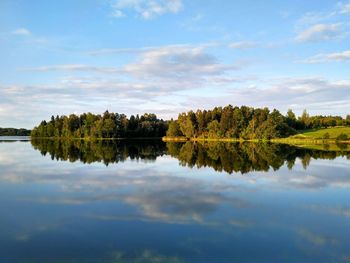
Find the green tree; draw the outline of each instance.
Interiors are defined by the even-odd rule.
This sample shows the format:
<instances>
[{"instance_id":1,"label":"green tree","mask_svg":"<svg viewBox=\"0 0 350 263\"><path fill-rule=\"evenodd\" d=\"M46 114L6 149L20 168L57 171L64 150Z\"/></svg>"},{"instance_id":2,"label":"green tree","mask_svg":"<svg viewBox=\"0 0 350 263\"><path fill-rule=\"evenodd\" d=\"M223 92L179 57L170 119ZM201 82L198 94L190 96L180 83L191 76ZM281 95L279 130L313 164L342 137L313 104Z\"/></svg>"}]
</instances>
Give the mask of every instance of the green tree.
<instances>
[{"instance_id":1,"label":"green tree","mask_svg":"<svg viewBox=\"0 0 350 263\"><path fill-rule=\"evenodd\" d=\"M180 129L180 127L177 122L178 121L175 121L171 120L169 124L169 125L166 135L169 137L178 137L183 136L183 134Z\"/></svg>"},{"instance_id":2,"label":"green tree","mask_svg":"<svg viewBox=\"0 0 350 263\"><path fill-rule=\"evenodd\" d=\"M310 121L310 116L307 112L306 109L305 109L302 114L300 118L301 123L303 124L303 128L310 128L310 124L311 120Z\"/></svg>"},{"instance_id":3,"label":"green tree","mask_svg":"<svg viewBox=\"0 0 350 263\"><path fill-rule=\"evenodd\" d=\"M184 113L184 114L179 115L178 119L178 123L181 131L184 136L188 138L192 138L194 135L194 124L193 124L191 119L188 115Z\"/></svg>"},{"instance_id":4,"label":"green tree","mask_svg":"<svg viewBox=\"0 0 350 263\"><path fill-rule=\"evenodd\" d=\"M286 117L286 121L289 126L295 129L297 129L297 119L295 115L291 109L288 109Z\"/></svg>"},{"instance_id":5,"label":"green tree","mask_svg":"<svg viewBox=\"0 0 350 263\"><path fill-rule=\"evenodd\" d=\"M222 134L220 130L220 125L218 121L218 120L214 119L216 120L211 121L208 125L208 137L211 138L220 138Z\"/></svg>"}]
</instances>

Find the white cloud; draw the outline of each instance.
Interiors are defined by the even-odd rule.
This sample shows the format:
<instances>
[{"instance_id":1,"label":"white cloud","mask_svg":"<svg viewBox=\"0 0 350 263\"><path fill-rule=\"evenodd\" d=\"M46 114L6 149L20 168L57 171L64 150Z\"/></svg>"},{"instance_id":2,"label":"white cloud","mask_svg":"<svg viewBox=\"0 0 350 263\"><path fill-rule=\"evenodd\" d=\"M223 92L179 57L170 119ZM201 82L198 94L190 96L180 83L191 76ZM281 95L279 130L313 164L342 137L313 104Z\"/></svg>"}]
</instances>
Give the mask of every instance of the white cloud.
<instances>
[{"instance_id":1,"label":"white cloud","mask_svg":"<svg viewBox=\"0 0 350 263\"><path fill-rule=\"evenodd\" d=\"M36 122L45 117L43 111L61 114L68 114L72 112L82 112L87 111L102 112L107 109L130 114L140 113L138 111L149 109L164 118L170 118L176 116L182 109L178 100L186 100L186 98L179 95L179 92L186 92L195 91L204 87L215 86L220 87L220 83L225 85L233 81L241 81L229 76L231 72L240 68L240 64L223 64L216 57L209 53L204 46L195 47L188 45L179 45L177 46L167 46L155 48L146 48L139 50L127 50L136 53L136 59L130 63L116 67L108 67L80 64L45 65L38 67L19 69L26 71L41 72L62 72L62 78L53 82L31 85L24 85L0 86L0 109L4 104L13 106L17 111L16 122L26 123L27 127L31 127ZM0 114L14 117L9 113L16 110L4 108ZM12 122L13 118L9 118L7 122Z\"/></svg>"},{"instance_id":2,"label":"white cloud","mask_svg":"<svg viewBox=\"0 0 350 263\"><path fill-rule=\"evenodd\" d=\"M350 2L346 3L338 2L336 5L323 12L319 12L315 11L306 13L298 20L296 24L298 27L303 26L301 27L310 25L308 26L315 24L328 22L333 21L339 21L344 19L344 15L345 15L350 12Z\"/></svg>"},{"instance_id":3,"label":"white cloud","mask_svg":"<svg viewBox=\"0 0 350 263\"><path fill-rule=\"evenodd\" d=\"M343 33L340 27L340 26L339 22L338 24L317 24L310 27L302 31L296 36L295 40L299 42L318 42L332 40L341 38L343 35Z\"/></svg>"},{"instance_id":4,"label":"white cloud","mask_svg":"<svg viewBox=\"0 0 350 263\"><path fill-rule=\"evenodd\" d=\"M252 41L242 41L240 42L235 42L230 44L229 47L235 49L248 49L257 47L257 43Z\"/></svg>"},{"instance_id":5,"label":"white cloud","mask_svg":"<svg viewBox=\"0 0 350 263\"><path fill-rule=\"evenodd\" d=\"M170 46L148 51L143 53L139 60L126 66L125 71L131 74L139 76L147 76L166 79L169 80L178 80L185 79L189 80L200 79L203 77L210 75L219 75L227 71L239 69L239 65L223 65L217 61L216 57L205 52L204 48L200 47L187 47L183 46L176 47Z\"/></svg>"},{"instance_id":6,"label":"white cloud","mask_svg":"<svg viewBox=\"0 0 350 263\"><path fill-rule=\"evenodd\" d=\"M323 235L322 235L318 233L314 233L310 231L307 229L302 228L297 231L297 232L300 236L309 242L316 246L334 245L338 243L338 241L336 238Z\"/></svg>"},{"instance_id":7,"label":"white cloud","mask_svg":"<svg viewBox=\"0 0 350 263\"><path fill-rule=\"evenodd\" d=\"M340 4L339 7L339 13L342 14L346 14L350 13L350 2L349 2L345 4Z\"/></svg>"},{"instance_id":8,"label":"white cloud","mask_svg":"<svg viewBox=\"0 0 350 263\"><path fill-rule=\"evenodd\" d=\"M31 35L31 33L28 29L24 28L19 28L17 29L13 31L12 30L12 34L16 35L20 35L25 36Z\"/></svg>"},{"instance_id":9,"label":"white cloud","mask_svg":"<svg viewBox=\"0 0 350 263\"><path fill-rule=\"evenodd\" d=\"M132 48L105 48L94 50L87 52L88 55L96 56L112 54L131 53L139 54L142 53L155 50L160 50L158 49L164 48L164 46L148 46L150 47ZM177 45L169 45L165 47L169 48L175 48L173 49L180 48L188 48L192 47L192 45L184 44L179 44ZM199 44L198 47L207 47L214 44Z\"/></svg>"},{"instance_id":10,"label":"white cloud","mask_svg":"<svg viewBox=\"0 0 350 263\"><path fill-rule=\"evenodd\" d=\"M141 53L159 48L160 47L146 47L142 48L105 48L94 50L87 52L88 55L95 56L107 55L111 54L134 53Z\"/></svg>"},{"instance_id":11,"label":"white cloud","mask_svg":"<svg viewBox=\"0 0 350 263\"><path fill-rule=\"evenodd\" d=\"M217 71L209 74L200 67L182 76L174 75L165 71L157 72L161 64L156 64L148 69L146 64L129 68L130 72L127 78L117 76L113 73L104 75L92 76L90 71L86 77L78 76L66 77L59 82L50 84L15 86L0 86L0 114L3 118L4 125L8 126L14 122L21 123L22 126L29 128L43 119L48 118L47 114L69 114L73 112L83 112L90 111L98 113L108 110L130 114L151 111L163 118L169 119L177 116L178 113L192 109L203 108L207 109L228 104L261 107L277 108L283 112L290 108L299 113L306 107L311 114L335 114L344 115L350 108L350 80L335 81L319 78L286 78L265 80L254 78L235 78Z\"/></svg>"},{"instance_id":12,"label":"white cloud","mask_svg":"<svg viewBox=\"0 0 350 263\"><path fill-rule=\"evenodd\" d=\"M336 17L337 13L336 11L332 10L333 11L325 12L308 12L303 15L296 23L297 27L301 27L310 26L316 24L323 23L326 21L328 21Z\"/></svg>"},{"instance_id":13,"label":"white cloud","mask_svg":"<svg viewBox=\"0 0 350 263\"><path fill-rule=\"evenodd\" d=\"M135 12L140 16L145 19L150 19L168 13L172 13L174 14L179 12L183 7L182 0L114 0L111 4L113 11L112 16L117 17L121 17L126 16L126 11L131 10Z\"/></svg>"},{"instance_id":14,"label":"white cloud","mask_svg":"<svg viewBox=\"0 0 350 263\"><path fill-rule=\"evenodd\" d=\"M318 211L319 212L323 212L331 214L334 214L339 216L346 217L350 218L350 207L344 206L338 206L334 207L322 205L308 205L310 206L305 206L305 209L310 210Z\"/></svg>"},{"instance_id":15,"label":"white cloud","mask_svg":"<svg viewBox=\"0 0 350 263\"><path fill-rule=\"evenodd\" d=\"M312 64L317 63L321 63L332 62L337 61L335 62L349 61L350 59L350 50L347 50L347 51L331 53L323 54L318 54L309 58L299 61L302 63Z\"/></svg>"},{"instance_id":16,"label":"white cloud","mask_svg":"<svg viewBox=\"0 0 350 263\"><path fill-rule=\"evenodd\" d=\"M86 53L87 54L93 56L99 56L113 54L120 54L124 53L135 54L140 54L151 51L155 51L166 48L170 49L187 48L201 48L203 49L211 47L216 47L220 45L219 43L215 42L209 42L207 43L200 43L195 45L193 44L176 44L164 46L149 46L145 47L125 48L104 48L100 49L92 50Z\"/></svg>"},{"instance_id":17,"label":"white cloud","mask_svg":"<svg viewBox=\"0 0 350 263\"><path fill-rule=\"evenodd\" d=\"M204 108L209 109L218 106L224 106L228 104L235 105L246 105L256 107L263 107L276 108L283 112L290 108L300 114L305 107L312 114L331 114L344 115L350 108L350 80L337 81L333 81L317 77L309 78L292 78L266 79L256 79L252 81L247 80L243 83L233 83L226 88L222 88L217 95L206 96L199 93L195 96L189 98L183 105L188 109Z\"/></svg>"},{"instance_id":18,"label":"white cloud","mask_svg":"<svg viewBox=\"0 0 350 263\"><path fill-rule=\"evenodd\" d=\"M125 15L121 10L115 9L117 10L113 10L112 15L113 17L122 18L120 17L125 17Z\"/></svg>"},{"instance_id":19,"label":"white cloud","mask_svg":"<svg viewBox=\"0 0 350 263\"><path fill-rule=\"evenodd\" d=\"M186 83L185 87L196 85L211 77L217 77L230 71L240 69L239 63L235 64L223 64L218 61L216 57L206 52L205 44L197 47L188 45L172 45L170 46L145 48L137 49L107 49L96 51L92 54L103 54L125 52L132 52L138 54L138 59L134 62L125 65L120 67L102 67L80 64L52 65L30 68L20 69L27 71L66 71L71 72L80 71L85 72L106 73L108 74L132 77L136 80L146 84L154 82L156 78L158 83L167 86L175 87L179 83Z\"/></svg>"},{"instance_id":20,"label":"white cloud","mask_svg":"<svg viewBox=\"0 0 350 263\"><path fill-rule=\"evenodd\" d=\"M303 109L307 104L309 109L317 113L344 114L344 109L350 109L350 81L339 82L317 78L297 79L297 78L270 80L235 73L244 66L240 63L224 63L211 53L213 44L203 44L195 46L183 44L158 47L153 47L122 49L104 49L95 51L94 55L102 55L114 53L131 53L133 61L117 66L108 66L81 64L44 65L40 67L29 68L23 69L40 72L60 72L61 79L56 79L49 83L41 83L33 85L13 86L0 86L0 110L4 104L13 106L17 113L22 115L16 122L30 123L27 127L44 118L43 112L50 112L60 114L89 111L102 112L107 109L130 114L138 113L146 109L159 114L163 118L175 117L177 113L186 110L200 108L210 108L220 105L232 104L236 105L265 106L282 110L290 108L294 110ZM10 109L4 107L2 111L5 116L11 116ZM12 117L6 121L12 121ZM281 97L282 93L286 95Z\"/></svg>"},{"instance_id":21,"label":"white cloud","mask_svg":"<svg viewBox=\"0 0 350 263\"><path fill-rule=\"evenodd\" d=\"M347 3L339 2L329 8L325 11L320 12L316 11L308 12L301 16L301 18L297 20L295 25L297 30L298 34L295 38L296 41L301 42L318 42L332 40L337 39L341 39L349 34L349 24L346 16L350 11L350 2L348 1Z\"/></svg>"},{"instance_id":22,"label":"white cloud","mask_svg":"<svg viewBox=\"0 0 350 263\"><path fill-rule=\"evenodd\" d=\"M87 65L81 64L68 64L66 65L53 65L37 67L19 69L22 71L36 71L40 72L51 71L88 71L104 73L113 73L121 71L117 68L109 67L100 67Z\"/></svg>"}]
</instances>

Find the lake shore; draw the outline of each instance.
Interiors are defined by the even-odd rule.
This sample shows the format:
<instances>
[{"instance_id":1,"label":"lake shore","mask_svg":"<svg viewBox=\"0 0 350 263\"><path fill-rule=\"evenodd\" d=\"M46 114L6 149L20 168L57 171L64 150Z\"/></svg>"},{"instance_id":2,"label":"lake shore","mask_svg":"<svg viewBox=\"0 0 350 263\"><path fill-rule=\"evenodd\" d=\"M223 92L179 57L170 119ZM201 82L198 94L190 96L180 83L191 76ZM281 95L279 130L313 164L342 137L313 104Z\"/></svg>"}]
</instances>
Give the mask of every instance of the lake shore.
<instances>
[{"instance_id":1,"label":"lake shore","mask_svg":"<svg viewBox=\"0 0 350 263\"><path fill-rule=\"evenodd\" d=\"M203 141L224 142L274 142L278 143L295 144L335 144L339 143L350 144L350 140L343 141L332 139L301 139L285 138L263 139L254 139L232 138L196 138L174 137L163 137L162 140L166 142L191 141Z\"/></svg>"}]
</instances>

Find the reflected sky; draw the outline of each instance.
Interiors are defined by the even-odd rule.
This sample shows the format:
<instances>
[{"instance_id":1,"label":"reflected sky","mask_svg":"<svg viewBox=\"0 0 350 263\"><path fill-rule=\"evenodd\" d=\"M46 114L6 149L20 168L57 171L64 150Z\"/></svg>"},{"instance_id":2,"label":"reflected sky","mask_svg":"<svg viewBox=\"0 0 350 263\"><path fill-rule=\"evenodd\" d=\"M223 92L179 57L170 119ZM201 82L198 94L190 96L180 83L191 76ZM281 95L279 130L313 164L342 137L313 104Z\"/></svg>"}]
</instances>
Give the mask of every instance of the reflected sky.
<instances>
[{"instance_id":1,"label":"reflected sky","mask_svg":"<svg viewBox=\"0 0 350 263\"><path fill-rule=\"evenodd\" d=\"M106 163L57 160L49 154L43 155L28 142L0 142L0 232L0 255L3 262L157 262L350 262L350 238L347 232L350 227L350 162L344 154L333 159L311 158L306 169L304 159L297 157L291 169L286 160L279 169L264 171L255 170L248 172L219 172L209 166L193 166L183 165L183 161L162 148L146 146L140 148L145 156L145 149L156 151L152 158L135 158L135 149L132 156L127 154L117 162Z\"/></svg>"}]
</instances>

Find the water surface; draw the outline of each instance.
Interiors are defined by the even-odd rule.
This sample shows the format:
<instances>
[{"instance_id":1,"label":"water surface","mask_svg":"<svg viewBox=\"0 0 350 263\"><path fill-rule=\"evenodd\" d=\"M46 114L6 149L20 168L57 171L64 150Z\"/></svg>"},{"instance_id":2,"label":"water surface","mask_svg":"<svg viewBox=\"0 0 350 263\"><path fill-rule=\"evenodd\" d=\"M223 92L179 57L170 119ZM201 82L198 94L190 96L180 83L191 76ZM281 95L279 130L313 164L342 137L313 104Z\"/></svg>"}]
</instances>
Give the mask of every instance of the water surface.
<instances>
[{"instance_id":1,"label":"water surface","mask_svg":"<svg viewBox=\"0 0 350 263\"><path fill-rule=\"evenodd\" d=\"M313 150L274 144L190 143L163 143L159 141L100 141L96 142L40 140L11 142L0 140L0 254L1 262L350 262L350 162L348 149L344 146L335 151L325 147Z\"/></svg>"}]
</instances>

